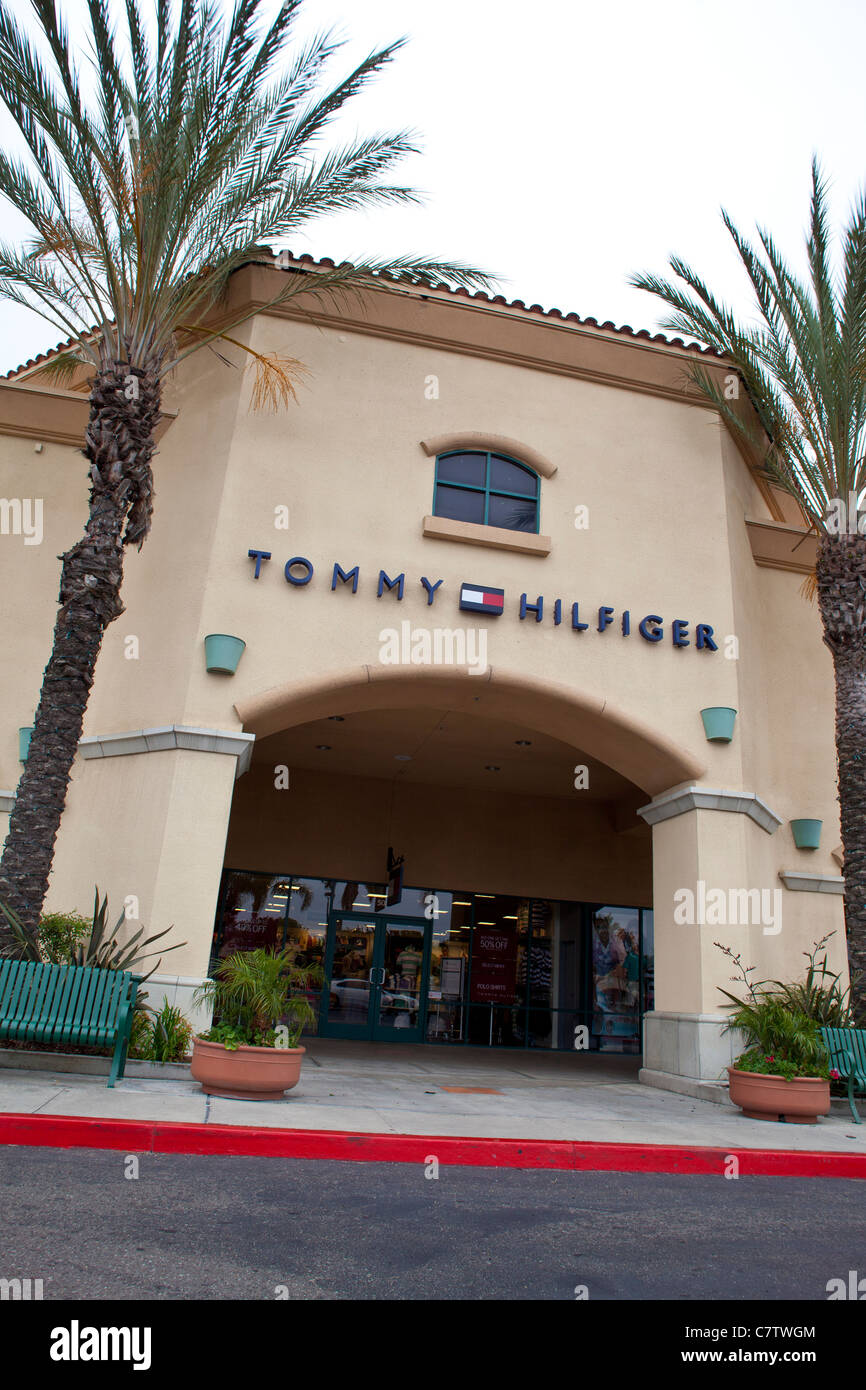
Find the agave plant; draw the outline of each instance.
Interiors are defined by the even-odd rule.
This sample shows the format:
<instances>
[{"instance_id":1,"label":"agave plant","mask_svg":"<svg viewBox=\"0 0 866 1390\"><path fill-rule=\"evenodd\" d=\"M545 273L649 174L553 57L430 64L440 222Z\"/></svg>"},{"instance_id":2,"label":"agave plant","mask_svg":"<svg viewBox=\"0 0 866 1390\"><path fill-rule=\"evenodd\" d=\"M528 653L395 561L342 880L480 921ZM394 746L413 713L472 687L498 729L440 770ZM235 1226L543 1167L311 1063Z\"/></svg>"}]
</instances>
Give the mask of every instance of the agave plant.
<instances>
[{"instance_id":1,"label":"agave plant","mask_svg":"<svg viewBox=\"0 0 866 1390\"><path fill-rule=\"evenodd\" d=\"M87 940L73 943L69 951L69 963L74 966L124 971L159 953L143 950L172 931L171 927L142 939L145 927L141 927L127 940L120 942L119 933L127 919L125 911L121 913L112 933L106 938L108 911L107 893L101 903L98 886L96 887L92 926ZM8 923L23 959L43 964L43 955L38 934L27 925L15 910L0 900L0 910ZM187 943L181 942L164 948L159 954L159 958L148 974L140 977L143 983L158 969L163 953L179 948Z\"/></svg>"}]
</instances>

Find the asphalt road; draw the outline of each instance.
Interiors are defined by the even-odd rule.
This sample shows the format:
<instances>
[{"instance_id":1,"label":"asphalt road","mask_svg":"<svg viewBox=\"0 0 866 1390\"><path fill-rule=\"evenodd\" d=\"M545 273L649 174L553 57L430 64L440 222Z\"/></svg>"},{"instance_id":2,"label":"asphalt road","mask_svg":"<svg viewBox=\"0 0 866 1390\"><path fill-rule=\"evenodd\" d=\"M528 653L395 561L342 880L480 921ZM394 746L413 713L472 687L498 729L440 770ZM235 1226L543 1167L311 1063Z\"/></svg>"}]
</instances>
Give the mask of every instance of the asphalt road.
<instances>
[{"instance_id":1,"label":"asphalt road","mask_svg":"<svg viewBox=\"0 0 866 1390\"><path fill-rule=\"evenodd\" d=\"M768 1300L827 1300L827 1280L866 1274L866 1185L856 1181L542 1172L441 1166L438 1179L426 1178L424 1166L275 1159L140 1155L138 1178L126 1178L130 1158L115 1152L17 1148L0 1149L0 1278L43 1278L45 1299L193 1300L202 1299L574 1300L576 1287L585 1286L589 1299Z\"/></svg>"}]
</instances>

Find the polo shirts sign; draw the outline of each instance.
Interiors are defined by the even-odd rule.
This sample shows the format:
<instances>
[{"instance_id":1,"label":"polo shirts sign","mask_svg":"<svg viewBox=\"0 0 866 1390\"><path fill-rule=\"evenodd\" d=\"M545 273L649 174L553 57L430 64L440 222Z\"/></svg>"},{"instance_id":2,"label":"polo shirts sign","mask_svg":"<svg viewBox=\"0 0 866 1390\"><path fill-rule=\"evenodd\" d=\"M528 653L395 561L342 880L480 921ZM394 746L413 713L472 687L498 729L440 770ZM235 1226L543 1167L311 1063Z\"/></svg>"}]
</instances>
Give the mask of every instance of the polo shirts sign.
<instances>
[{"instance_id":1,"label":"polo shirts sign","mask_svg":"<svg viewBox=\"0 0 866 1390\"><path fill-rule=\"evenodd\" d=\"M472 1003L514 1004L516 997L517 935L515 931L508 931L498 927L476 926L473 943L470 998Z\"/></svg>"}]
</instances>

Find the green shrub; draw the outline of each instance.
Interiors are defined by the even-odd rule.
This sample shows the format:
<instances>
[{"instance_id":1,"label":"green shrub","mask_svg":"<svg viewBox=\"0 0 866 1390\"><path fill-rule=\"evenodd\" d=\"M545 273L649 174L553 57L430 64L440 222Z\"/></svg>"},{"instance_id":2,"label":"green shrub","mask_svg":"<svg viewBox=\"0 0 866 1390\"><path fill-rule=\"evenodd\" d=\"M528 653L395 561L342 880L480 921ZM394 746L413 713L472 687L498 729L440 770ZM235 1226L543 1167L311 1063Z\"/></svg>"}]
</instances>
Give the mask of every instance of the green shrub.
<instances>
[{"instance_id":1,"label":"green shrub","mask_svg":"<svg viewBox=\"0 0 866 1390\"><path fill-rule=\"evenodd\" d=\"M322 983L322 972L319 966L298 966L296 959L298 951L294 944L281 951L261 949L236 953L226 958L214 971L216 978L207 981L194 993L195 1006L210 1005L215 1011L216 1026L202 1036L205 1041L221 1042L231 1051L242 1045L273 1047L296 1047L305 1023L315 1022L316 1016L305 994L309 989Z\"/></svg>"},{"instance_id":2,"label":"green shrub","mask_svg":"<svg viewBox=\"0 0 866 1390\"><path fill-rule=\"evenodd\" d=\"M77 912L45 914L40 919L37 935L40 953L45 963L58 964L71 964L75 948L90 935L93 924Z\"/></svg>"},{"instance_id":3,"label":"green shrub","mask_svg":"<svg viewBox=\"0 0 866 1390\"><path fill-rule=\"evenodd\" d=\"M148 1015L149 1011L145 1008L134 1012L128 1052L129 1058L142 1059L148 1059L152 1034L152 1024Z\"/></svg>"},{"instance_id":4,"label":"green shrub","mask_svg":"<svg viewBox=\"0 0 866 1390\"><path fill-rule=\"evenodd\" d=\"M740 997L720 988L719 992L725 997L729 1014L723 1032L737 1030L743 1033L749 1046L733 1063L734 1068L793 1079L797 1077L818 1077L829 1080L829 1058L821 1036L821 1017L827 1002L823 997L829 992L815 985L814 953L822 943L817 943L810 958L810 971L802 986L783 984L777 981L752 982L755 967L743 967L741 955L717 942L716 946L733 961L738 971L738 978L745 987L745 995ZM818 1017L813 1016L800 1007L800 1000L809 1000Z\"/></svg>"},{"instance_id":5,"label":"green shrub","mask_svg":"<svg viewBox=\"0 0 866 1390\"><path fill-rule=\"evenodd\" d=\"M163 1063L182 1061L191 1050L193 1028L180 1009L164 1000L160 1010L154 1014L152 1025L150 1058Z\"/></svg>"},{"instance_id":6,"label":"green shrub","mask_svg":"<svg viewBox=\"0 0 866 1390\"><path fill-rule=\"evenodd\" d=\"M190 1051L193 1034L192 1026L179 1009L165 1000L158 1011L148 1010L134 1016L129 1055L141 1060L149 1060L164 1063L183 1061Z\"/></svg>"}]
</instances>

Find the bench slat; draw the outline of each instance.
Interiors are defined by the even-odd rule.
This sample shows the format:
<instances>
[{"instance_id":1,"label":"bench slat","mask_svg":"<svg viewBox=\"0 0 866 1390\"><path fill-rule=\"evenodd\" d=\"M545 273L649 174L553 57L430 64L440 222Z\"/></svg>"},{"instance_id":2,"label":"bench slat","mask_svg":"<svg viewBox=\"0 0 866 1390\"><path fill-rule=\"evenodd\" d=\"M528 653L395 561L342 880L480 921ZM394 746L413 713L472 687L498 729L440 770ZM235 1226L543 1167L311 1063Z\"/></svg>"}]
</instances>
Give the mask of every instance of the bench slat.
<instances>
[{"instance_id":1,"label":"bench slat","mask_svg":"<svg viewBox=\"0 0 866 1390\"><path fill-rule=\"evenodd\" d=\"M44 1042L49 1040L53 1029L56 1027L56 1020L62 1019L65 1015L69 1006L69 1002L80 987L81 970L66 970L59 978L59 986L55 996L55 1013L53 1017L46 1018L36 1033L35 1041Z\"/></svg>"},{"instance_id":2,"label":"bench slat","mask_svg":"<svg viewBox=\"0 0 866 1390\"><path fill-rule=\"evenodd\" d=\"M104 1047L114 1046L114 1056L108 1086L123 1074L138 982L131 973L88 967L77 967L5 960L0 962L0 1039Z\"/></svg>"}]
</instances>

